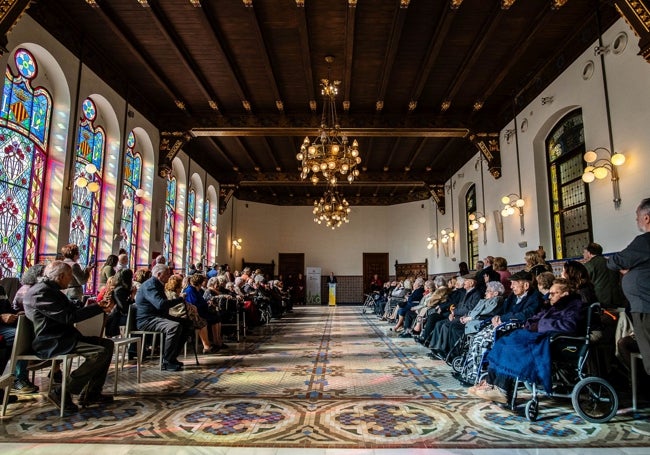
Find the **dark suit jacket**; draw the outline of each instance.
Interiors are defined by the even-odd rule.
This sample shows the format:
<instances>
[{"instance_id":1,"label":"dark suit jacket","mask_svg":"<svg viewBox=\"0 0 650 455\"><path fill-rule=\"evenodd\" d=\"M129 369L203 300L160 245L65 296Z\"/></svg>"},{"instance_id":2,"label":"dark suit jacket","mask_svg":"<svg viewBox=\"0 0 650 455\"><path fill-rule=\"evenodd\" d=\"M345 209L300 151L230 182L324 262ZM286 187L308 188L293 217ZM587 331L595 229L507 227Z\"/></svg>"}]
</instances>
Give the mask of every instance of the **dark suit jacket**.
<instances>
[{"instance_id":1,"label":"dark suit jacket","mask_svg":"<svg viewBox=\"0 0 650 455\"><path fill-rule=\"evenodd\" d=\"M97 305L91 305L79 309L61 292L61 288L56 282L45 280L32 286L26 295L24 301L24 307L27 318L33 321L35 336L32 346L38 356L42 358L49 358L56 355L65 354L74 351L78 340L83 338L80 332L74 327L74 323L87 319L103 312L102 308Z\"/></svg>"},{"instance_id":2,"label":"dark suit jacket","mask_svg":"<svg viewBox=\"0 0 650 455\"><path fill-rule=\"evenodd\" d=\"M136 295L135 301L137 309L137 325L139 328L144 324L153 318L168 318L169 308L184 301L183 297L169 300L166 296L163 283L155 277L151 277L140 286Z\"/></svg>"}]
</instances>

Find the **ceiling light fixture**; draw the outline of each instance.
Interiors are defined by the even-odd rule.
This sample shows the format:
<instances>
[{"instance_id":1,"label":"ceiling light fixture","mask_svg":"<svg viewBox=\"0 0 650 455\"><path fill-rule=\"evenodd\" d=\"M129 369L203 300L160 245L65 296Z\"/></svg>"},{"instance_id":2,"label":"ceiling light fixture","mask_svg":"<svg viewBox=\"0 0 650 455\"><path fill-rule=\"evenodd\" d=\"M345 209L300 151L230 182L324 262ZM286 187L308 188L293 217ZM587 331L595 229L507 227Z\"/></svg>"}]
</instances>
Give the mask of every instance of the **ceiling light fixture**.
<instances>
[{"instance_id":1,"label":"ceiling light fixture","mask_svg":"<svg viewBox=\"0 0 650 455\"><path fill-rule=\"evenodd\" d=\"M342 133L336 112L335 98L338 92L339 81L330 81L328 69L328 79L321 79L322 92L324 101L320 128L313 142L306 136L296 157L301 163L301 179L306 180L311 173L310 181L315 184L319 182L319 173L330 185L335 185L337 181L337 175L346 176L349 183L359 176L359 170L355 168L361 163L357 141L353 140L351 146L346 135ZM330 66L333 61L333 57L328 56L324 59Z\"/></svg>"},{"instance_id":2,"label":"ceiling light fixture","mask_svg":"<svg viewBox=\"0 0 650 455\"><path fill-rule=\"evenodd\" d=\"M351 209L346 199L338 192L334 186L329 186L325 193L318 201L314 201L314 206L313 211L315 223L320 224L325 223L327 227L335 229L343 224L349 222L349 216Z\"/></svg>"}]
</instances>

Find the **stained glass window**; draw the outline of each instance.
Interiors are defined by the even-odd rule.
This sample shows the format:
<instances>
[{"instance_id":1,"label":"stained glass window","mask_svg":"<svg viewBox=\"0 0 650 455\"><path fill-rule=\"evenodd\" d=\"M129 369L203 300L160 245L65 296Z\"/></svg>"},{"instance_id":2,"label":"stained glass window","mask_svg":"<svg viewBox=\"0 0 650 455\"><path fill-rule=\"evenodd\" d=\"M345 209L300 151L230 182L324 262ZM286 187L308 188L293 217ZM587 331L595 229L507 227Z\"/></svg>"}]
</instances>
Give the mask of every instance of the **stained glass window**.
<instances>
[{"instance_id":1,"label":"stained glass window","mask_svg":"<svg viewBox=\"0 0 650 455\"><path fill-rule=\"evenodd\" d=\"M169 175L167 182L167 187L165 205L165 220L164 229L163 250L162 255L168 260L168 264L172 264L174 248L175 221L176 205L177 183L176 179L173 175Z\"/></svg>"},{"instance_id":2,"label":"stained glass window","mask_svg":"<svg viewBox=\"0 0 650 455\"><path fill-rule=\"evenodd\" d=\"M582 158L585 151L583 123L581 109L576 109L563 118L548 136L546 142L546 149L549 174L550 201L555 259L562 259L582 256L583 247L593 238L592 232L588 188L581 178L585 164Z\"/></svg>"},{"instance_id":3,"label":"stained glass window","mask_svg":"<svg viewBox=\"0 0 650 455\"><path fill-rule=\"evenodd\" d=\"M123 173L122 208L120 234L121 234L120 247L126 251L132 268L136 267L137 250L139 241L138 232L138 218L144 207L141 201L142 191L140 188L141 183L142 163L141 155L135 151L136 143L136 139L132 130L127 137Z\"/></svg>"},{"instance_id":4,"label":"stained glass window","mask_svg":"<svg viewBox=\"0 0 650 455\"><path fill-rule=\"evenodd\" d=\"M204 257L207 264L214 262L210 250L210 213L211 215L210 209L211 205L209 199L206 198L204 205L203 225L202 236L202 251L201 256Z\"/></svg>"},{"instance_id":5,"label":"stained glass window","mask_svg":"<svg viewBox=\"0 0 650 455\"><path fill-rule=\"evenodd\" d=\"M195 225L196 201L196 195L195 191L192 187L189 192L187 203L186 232L186 254L187 260L186 267L189 267L189 265L195 263L195 241L194 243L196 226Z\"/></svg>"},{"instance_id":6,"label":"stained glass window","mask_svg":"<svg viewBox=\"0 0 650 455\"><path fill-rule=\"evenodd\" d=\"M47 157L46 153L52 110L52 102L50 94L42 87L32 88L32 81L38 73L37 62L29 51L21 48L14 53L14 60L19 74L15 77L8 65L6 70L0 115L0 274L4 277L18 277L37 261L40 218L42 211L42 194L44 173Z\"/></svg>"},{"instance_id":7,"label":"stained glass window","mask_svg":"<svg viewBox=\"0 0 650 455\"><path fill-rule=\"evenodd\" d=\"M93 101L88 97L82 104L82 117L79 124L79 131L76 146L74 178L74 185L71 208L70 243L74 243L79 247L80 255L79 262L84 265L97 257L99 226L101 210L103 174L103 166L105 151L105 134L102 128L94 125L97 115L97 110ZM94 285L90 280L86 287L85 292L90 293L94 292Z\"/></svg>"},{"instance_id":8,"label":"stained glass window","mask_svg":"<svg viewBox=\"0 0 650 455\"><path fill-rule=\"evenodd\" d=\"M470 269L475 269L476 263L479 259L478 240L478 231L469 229L471 222L469 220L469 216L477 211L476 192L476 188L473 184L468 190L465 197L466 209L465 219L468 220L467 229L467 235L468 265Z\"/></svg>"}]
</instances>

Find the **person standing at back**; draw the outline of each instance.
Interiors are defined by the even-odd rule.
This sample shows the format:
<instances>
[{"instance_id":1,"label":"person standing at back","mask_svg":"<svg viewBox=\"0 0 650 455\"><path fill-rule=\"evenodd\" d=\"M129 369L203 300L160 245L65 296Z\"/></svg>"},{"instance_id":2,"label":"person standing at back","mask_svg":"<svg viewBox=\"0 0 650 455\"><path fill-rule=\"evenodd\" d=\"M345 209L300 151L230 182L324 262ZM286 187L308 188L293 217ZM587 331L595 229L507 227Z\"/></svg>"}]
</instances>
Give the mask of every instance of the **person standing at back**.
<instances>
[{"instance_id":1,"label":"person standing at back","mask_svg":"<svg viewBox=\"0 0 650 455\"><path fill-rule=\"evenodd\" d=\"M610 257L607 262L607 266L611 269L619 272L623 275L622 282L623 291L629 302L636 341L643 359L643 363L646 373L650 376L650 198L644 198L636 210L636 222L641 234L634 238L626 248Z\"/></svg>"},{"instance_id":2,"label":"person standing at back","mask_svg":"<svg viewBox=\"0 0 650 455\"><path fill-rule=\"evenodd\" d=\"M627 303L623 294L620 282L620 274L615 271L608 268L607 263L607 259L602 255L603 251L602 246L593 242L586 245L583 251L584 265L594 286L596 295L599 302L603 308L608 309L625 308Z\"/></svg>"}]
</instances>

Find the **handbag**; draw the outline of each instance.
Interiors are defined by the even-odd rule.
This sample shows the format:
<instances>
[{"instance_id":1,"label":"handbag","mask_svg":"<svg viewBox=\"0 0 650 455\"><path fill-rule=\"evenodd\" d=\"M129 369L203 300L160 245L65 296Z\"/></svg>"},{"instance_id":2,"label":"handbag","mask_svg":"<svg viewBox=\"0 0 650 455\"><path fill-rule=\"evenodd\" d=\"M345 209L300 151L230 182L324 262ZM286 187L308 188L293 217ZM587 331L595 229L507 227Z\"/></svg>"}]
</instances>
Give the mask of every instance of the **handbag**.
<instances>
[{"instance_id":1,"label":"handbag","mask_svg":"<svg viewBox=\"0 0 650 455\"><path fill-rule=\"evenodd\" d=\"M168 312L170 316L178 318L188 318L188 314L185 302L181 302L171 307L170 307Z\"/></svg>"}]
</instances>

